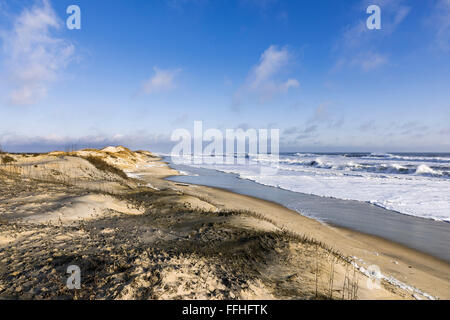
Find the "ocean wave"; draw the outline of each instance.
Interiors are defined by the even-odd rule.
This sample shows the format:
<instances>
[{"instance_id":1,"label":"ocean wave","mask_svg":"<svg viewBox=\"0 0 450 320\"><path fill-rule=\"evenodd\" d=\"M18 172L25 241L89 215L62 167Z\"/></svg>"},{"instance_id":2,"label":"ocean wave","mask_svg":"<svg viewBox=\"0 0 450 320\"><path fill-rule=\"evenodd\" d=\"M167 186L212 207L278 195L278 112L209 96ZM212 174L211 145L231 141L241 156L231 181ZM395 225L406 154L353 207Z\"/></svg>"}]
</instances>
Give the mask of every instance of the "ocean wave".
<instances>
[{"instance_id":1,"label":"ocean wave","mask_svg":"<svg viewBox=\"0 0 450 320\"><path fill-rule=\"evenodd\" d=\"M244 153L242 154L227 154L236 160L233 162L243 165L269 165L272 167L278 167L282 166L288 170L298 170L295 168L312 168L320 170L325 170L345 172L372 173L387 175L419 175L431 178L442 178L446 179L450 178L450 165L439 162L425 162L393 160L393 154L369 154L378 158L378 160L370 159L367 156L363 157L346 157L345 154L317 155L309 153L299 153L287 155L253 154ZM189 161L201 159L202 162L208 163L208 159L217 159L217 157L194 155L186 158L189 165ZM213 164L219 164L219 162L212 161ZM239 159L244 160L239 163Z\"/></svg>"},{"instance_id":2,"label":"ocean wave","mask_svg":"<svg viewBox=\"0 0 450 320\"><path fill-rule=\"evenodd\" d=\"M434 154L424 155L419 155L397 154L391 154L387 153L383 154L378 154L374 153L376 154L371 154L365 157L361 157L361 158L370 159L380 159L391 160L402 161L423 162L427 162L446 163L450 163L450 157L440 156Z\"/></svg>"},{"instance_id":3,"label":"ocean wave","mask_svg":"<svg viewBox=\"0 0 450 320\"><path fill-rule=\"evenodd\" d=\"M298 152L291 155L301 158L310 157L319 157L326 156L340 158L338 157L347 158L358 158L367 160L382 161L410 161L415 162L419 161L425 162L450 163L450 153L383 153L357 153L359 152L351 153L302 153Z\"/></svg>"},{"instance_id":4,"label":"ocean wave","mask_svg":"<svg viewBox=\"0 0 450 320\"><path fill-rule=\"evenodd\" d=\"M418 166L415 172L415 174L426 175L433 175L431 176L437 175L441 175L441 174L431 168L426 165L423 164Z\"/></svg>"},{"instance_id":5,"label":"ocean wave","mask_svg":"<svg viewBox=\"0 0 450 320\"><path fill-rule=\"evenodd\" d=\"M427 164L423 164L409 163L403 164L392 162L379 163L375 162L365 162L349 161L345 162L335 161L323 157L302 159L293 158L265 158L255 157L250 160L262 163L276 163L282 165L300 166L307 167L312 167L320 169L325 169L362 172L375 173L409 175L407 174L422 175L432 177L450 177L450 167L441 165L431 166Z\"/></svg>"}]
</instances>

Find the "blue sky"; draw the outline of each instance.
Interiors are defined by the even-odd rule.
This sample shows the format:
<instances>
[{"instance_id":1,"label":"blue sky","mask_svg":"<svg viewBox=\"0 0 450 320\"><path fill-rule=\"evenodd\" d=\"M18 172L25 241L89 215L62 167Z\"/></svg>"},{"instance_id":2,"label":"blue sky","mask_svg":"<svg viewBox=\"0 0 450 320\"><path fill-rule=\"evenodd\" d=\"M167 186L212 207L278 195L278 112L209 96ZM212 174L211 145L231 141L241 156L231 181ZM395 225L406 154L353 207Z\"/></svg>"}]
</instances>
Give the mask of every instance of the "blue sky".
<instances>
[{"instance_id":1,"label":"blue sky","mask_svg":"<svg viewBox=\"0 0 450 320\"><path fill-rule=\"evenodd\" d=\"M131 147L167 151L170 147L170 133L177 128L192 129L194 120L203 120L205 128L280 128L282 150L313 151L450 151L450 0L410 1L395 0L343 1L219 0L26 0L20 1L0 0L0 145L10 151L41 151L73 144L88 146L122 143ZM371 3L381 7L381 30L368 30L366 9ZM81 30L68 30L66 8L74 3L81 8Z\"/></svg>"}]
</instances>

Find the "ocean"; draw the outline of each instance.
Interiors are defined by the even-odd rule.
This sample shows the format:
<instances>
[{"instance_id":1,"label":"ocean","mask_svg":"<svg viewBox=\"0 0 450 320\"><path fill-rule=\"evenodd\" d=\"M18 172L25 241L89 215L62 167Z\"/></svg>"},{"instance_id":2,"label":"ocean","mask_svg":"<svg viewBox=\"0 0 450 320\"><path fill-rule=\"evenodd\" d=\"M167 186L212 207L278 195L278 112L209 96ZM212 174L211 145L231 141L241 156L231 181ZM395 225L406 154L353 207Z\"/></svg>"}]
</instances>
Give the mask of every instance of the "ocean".
<instances>
[{"instance_id":1,"label":"ocean","mask_svg":"<svg viewBox=\"0 0 450 320\"><path fill-rule=\"evenodd\" d=\"M440 221L450 222L450 153L316 153L293 152L283 153L276 157L257 155L234 155L235 160L233 164L227 164L217 163L218 157L202 157L198 164L194 164L192 160L201 156L186 157L181 160L183 164L189 167L211 169L223 172L237 174L239 178L253 181L260 184L300 193L346 200L356 200L370 203L383 208L407 215ZM238 160L244 164L237 164Z\"/></svg>"}]
</instances>

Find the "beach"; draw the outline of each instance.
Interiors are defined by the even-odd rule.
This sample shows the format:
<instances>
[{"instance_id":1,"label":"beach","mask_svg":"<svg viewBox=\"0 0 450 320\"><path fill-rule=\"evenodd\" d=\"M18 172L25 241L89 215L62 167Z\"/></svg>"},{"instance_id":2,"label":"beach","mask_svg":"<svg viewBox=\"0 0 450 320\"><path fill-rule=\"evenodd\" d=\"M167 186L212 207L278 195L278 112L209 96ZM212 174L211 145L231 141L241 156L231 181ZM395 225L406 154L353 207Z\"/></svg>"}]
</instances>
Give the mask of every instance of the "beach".
<instances>
[{"instance_id":1,"label":"beach","mask_svg":"<svg viewBox=\"0 0 450 320\"><path fill-rule=\"evenodd\" d=\"M450 224L446 222L405 214L383 208L379 206L368 202L353 200L349 200L320 196L287 190L276 186L266 185L244 178L237 174L224 172L212 169L198 168L185 165L178 165L170 162L170 157L166 157L169 164L183 174L168 178L172 181L213 187L277 203L300 214L329 225L344 228L379 237L431 255L446 262L450 262L450 251L448 247L450 240ZM308 188L303 190L308 192Z\"/></svg>"},{"instance_id":2,"label":"beach","mask_svg":"<svg viewBox=\"0 0 450 320\"><path fill-rule=\"evenodd\" d=\"M239 210L251 209L261 213L267 217L276 221L278 225L294 232L312 237L349 256L355 257L355 261L364 267L371 265L377 265L385 273L392 276L405 284L419 288L426 292L434 292L435 296L448 297L450 290L450 267L447 262L376 236L367 235L353 230L329 226L300 215L296 212L274 203L251 197L236 194L223 190L205 187L197 187L193 188L180 186L185 193L206 196L213 203L219 203L226 207L230 207ZM191 190L184 190L190 188Z\"/></svg>"},{"instance_id":3,"label":"beach","mask_svg":"<svg viewBox=\"0 0 450 320\"><path fill-rule=\"evenodd\" d=\"M0 245L0 298L5 299L450 299L450 266L447 262L397 243L349 229L327 225L275 203L221 189L166 180L180 174L159 157L147 151L133 152L123 147L110 147L103 149L30 155L4 154L10 160L1 166ZM66 270L69 265L79 265L82 275L81 290L69 290L66 285ZM370 267L376 266L383 275L374 278Z\"/></svg>"}]
</instances>

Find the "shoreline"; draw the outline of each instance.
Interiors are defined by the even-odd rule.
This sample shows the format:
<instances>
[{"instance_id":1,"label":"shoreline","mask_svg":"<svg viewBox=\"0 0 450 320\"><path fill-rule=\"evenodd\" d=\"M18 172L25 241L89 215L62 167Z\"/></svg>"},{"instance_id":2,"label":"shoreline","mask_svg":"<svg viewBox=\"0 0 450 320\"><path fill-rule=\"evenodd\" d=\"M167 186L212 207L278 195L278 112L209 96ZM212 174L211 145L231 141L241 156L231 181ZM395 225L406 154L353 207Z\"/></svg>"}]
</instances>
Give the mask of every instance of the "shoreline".
<instances>
[{"instance_id":1,"label":"shoreline","mask_svg":"<svg viewBox=\"0 0 450 320\"><path fill-rule=\"evenodd\" d=\"M251 180L242 179L236 174L225 173L211 169L195 168L191 170L182 166L175 166L175 169L191 172L192 175L176 176L168 180L221 188L233 192L271 201L282 205L302 215L327 224L344 228L370 235L374 235L387 240L427 254L450 263L450 252L447 245L450 240L450 226L442 222L409 215L400 214L369 203L353 200L345 200L295 192L272 186L263 185Z\"/></svg>"},{"instance_id":2,"label":"shoreline","mask_svg":"<svg viewBox=\"0 0 450 320\"><path fill-rule=\"evenodd\" d=\"M274 221L280 223L282 227L294 232L311 237L323 242L350 257L356 257L359 262L359 267L366 267L372 264L380 267L382 273L399 281L404 284L442 299L450 299L450 264L446 261L402 244L391 241L375 235L368 234L347 228L322 222L310 217L305 216L276 202L234 192L225 189L187 183L180 183L168 180L172 176L164 176L164 181L170 182L187 194L201 197L216 205L240 210L245 209L247 204L250 210L257 208L261 212ZM283 217L278 217L266 209L275 209L275 213L282 213ZM195 189L202 192L191 192ZM166 163L170 168L170 163ZM232 199L227 201L227 197Z\"/></svg>"},{"instance_id":3,"label":"shoreline","mask_svg":"<svg viewBox=\"0 0 450 320\"><path fill-rule=\"evenodd\" d=\"M440 258L419 250L415 249L404 244L398 243L373 234L370 234L358 231L351 228L348 228L323 221L304 215L300 212L296 211L274 201L269 200L253 196L243 194L218 187L213 187L201 185L190 183L183 183L187 186L183 186L182 183L176 182L177 187L184 187L192 186L208 188L214 189L218 192L226 192L239 195L245 197L253 199L257 201L266 202L272 206L278 206L295 214L299 215L304 218L317 222L322 225L329 228L334 229L342 230L343 232L347 232L361 235L363 237L372 238L378 241L384 241L398 246L404 249L413 251L428 258L430 258L442 263L448 264L450 268L450 263ZM169 176L169 178L174 176ZM420 218L423 219L428 219L424 218Z\"/></svg>"}]
</instances>

